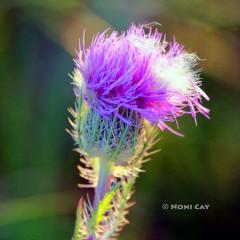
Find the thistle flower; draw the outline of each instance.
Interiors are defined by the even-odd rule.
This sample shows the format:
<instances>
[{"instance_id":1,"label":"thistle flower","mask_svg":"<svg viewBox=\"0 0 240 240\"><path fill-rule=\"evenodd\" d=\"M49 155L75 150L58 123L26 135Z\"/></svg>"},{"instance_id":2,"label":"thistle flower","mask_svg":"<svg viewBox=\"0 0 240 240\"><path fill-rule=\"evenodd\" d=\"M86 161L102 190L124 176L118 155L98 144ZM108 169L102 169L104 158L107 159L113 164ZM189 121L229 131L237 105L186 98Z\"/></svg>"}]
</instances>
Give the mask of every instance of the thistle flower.
<instances>
[{"instance_id":1,"label":"thistle flower","mask_svg":"<svg viewBox=\"0 0 240 240\"><path fill-rule=\"evenodd\" d=\"M202 89L198 71L194 69L198 61L197 55L186 52L183 46L175 41L167 42L165 35L158 32L151 27L147 28L141 25L132 24L126 32L119 33L114 31L110 34L106 31L95 36L89 48L83 42L75 60L76 66L73 76L74 92L77 98L75 108L69 110L75 120L68 119L73 128L70 132L77 146L77 150L80 154L81 164L79 168L82 177L89 181L89 185L79 185L83 187L95 187L95 194L93 203L80 200L77 215L76 227L73 239L78 240L115 239L122 227L127 223L126 216L130 205L129 200L133 192L133 187L137 176L142 170L142 164L147 161L146 157L150 154L149 150L156 141L157 133L156 129L168 130L178 135L183 136L167 124L171 122L177 122L177 118L187 114L191 115L197 124L196 115L200 113L208 118L209 110L201 105L202 98L209 99Z\"/></svg>"},{"instance_id":2,"label":"thistle flower","mask_svg":"<svg viewBox=\"0 0 240 240\"><path fill-rule=\"evenodd\" d=\"M196 123L196 114L199 112L208 118L209 110L202 106L201 101L202 97L208 100L208 96L200 89L201 83L198 72L194 68L198 60L197 56L194 54L187 53L183 46L175 41L171 42L167 42L164 34L162 34L150 27L147 34L143 25L132 25L126 32L120 33L114 31L107 35L107 31L96 35L88 49L83 45L78 54L76 61L76 65L82 77L81 86L83 90L83 98L91 108L105 118L113 115L125 122L131 125L133 122L124 115L125 110L137 112L141 118L146 119L153 124L158 126L162 130L166 129L178 134L178 133L167 125L167 122L177 122L177 118L185 114L191 114Z\"/></svg>"}]
</instances>

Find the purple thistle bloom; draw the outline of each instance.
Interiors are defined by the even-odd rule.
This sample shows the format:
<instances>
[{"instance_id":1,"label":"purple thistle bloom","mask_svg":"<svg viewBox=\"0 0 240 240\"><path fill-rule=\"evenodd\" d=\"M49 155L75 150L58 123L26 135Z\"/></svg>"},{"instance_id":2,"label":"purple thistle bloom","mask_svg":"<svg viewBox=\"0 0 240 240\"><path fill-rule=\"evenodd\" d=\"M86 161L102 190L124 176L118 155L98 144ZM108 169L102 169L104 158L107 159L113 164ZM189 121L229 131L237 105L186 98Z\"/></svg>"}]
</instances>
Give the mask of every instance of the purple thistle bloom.
<instances>
[{"instance_id":1,"label":"purple thistle bloom","mask_svg":"<svg viewBox=\"0 0 240 240\"><path fill-rule=\"evenodd\" d=\"M201 105L201 97L209 100L208 96L200 89L201 83L199 77L199 73L193 69L197 63L198 59L196 55L187 53L182 45L173 40L173 42L167 42L164 35L155 30L151 27L147 28L148 33L145 33L146 27L142 25L131 25L129 29L125 32L121 33L114 31L108 35L107 31L98 34L94 37L89 48L85 47L84 40L76 61L76 65L82 76L83 97L90 107L104 117L108 117L114 114L120 119L125 122L131 124L131 120L126 118L123 112L130 111L134 111L138 113L140 118L146 119L153 124L159 126L160 130L168 129L176 134L181 135L166 124L168 122L177 122L177 118L185 114L191 114L196 123L196 114L199 112L208 118L209 110Z\"/></svg>"}]
</instances>

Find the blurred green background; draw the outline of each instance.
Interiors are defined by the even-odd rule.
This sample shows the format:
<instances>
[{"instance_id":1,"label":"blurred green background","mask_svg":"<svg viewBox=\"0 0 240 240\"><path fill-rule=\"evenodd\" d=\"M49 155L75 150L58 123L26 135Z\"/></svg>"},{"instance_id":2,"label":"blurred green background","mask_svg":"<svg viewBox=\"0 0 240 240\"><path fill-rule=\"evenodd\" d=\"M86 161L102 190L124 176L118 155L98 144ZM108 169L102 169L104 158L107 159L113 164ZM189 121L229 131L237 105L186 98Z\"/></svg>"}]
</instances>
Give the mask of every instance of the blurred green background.
<instances>
[{"instance_id":1,"label":"blurred green background","mask_svg":"<svg viewBox=\"0 0 240 240\"><path fill-rule=\"evenodd\" d=\"M185 134L185 138L180 138L170 133L162 133L162 139L154 148L162 148L161 152L153 156L153 160L145 165L147 172L141 175L136 185L136 192L133 199L138 203L131 209L128 218L132 224L125 226L120 239L129 240L160 239L164 240L209 239L237 239L239 235L240 193L239 189L240 157L240 43L239 37L240 29L240 2L236 0L128 0L85 0L0 0L0 9L0 125L0 240L65 240L71 238L75 217L75 211L79 197L87 192L77 188L77 183L81 182L77 169L78 155L72 151L73 142L64 129L69 127L67 120L67 107L73 105L74 98L68 74L72 72L74 65L72 59L78 46L78 40L86 28L87 43L91 40L92 35L109 27L120 30L125 30L132 21L137 23L158 22L162 24L158 29L167 33L170 39L175 35L178 41L183 42L189 51L198 53L202 60L200 66L203 70L203 88L211 98L210 102L205 104L211 109L211 121L199 116L197 129L190 117L185 117L180 120L181 129ZM208 211L162 210L163 203L190 204L211 204Z\"/></svg>"}]
</instances>

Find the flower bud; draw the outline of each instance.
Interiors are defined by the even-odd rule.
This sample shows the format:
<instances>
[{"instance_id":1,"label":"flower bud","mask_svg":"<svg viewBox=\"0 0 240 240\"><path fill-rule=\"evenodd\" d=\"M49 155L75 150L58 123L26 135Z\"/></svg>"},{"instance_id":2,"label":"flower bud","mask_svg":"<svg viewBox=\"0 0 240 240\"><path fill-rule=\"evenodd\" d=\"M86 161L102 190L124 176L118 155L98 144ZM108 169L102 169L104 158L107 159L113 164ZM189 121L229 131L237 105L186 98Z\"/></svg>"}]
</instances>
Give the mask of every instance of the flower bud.
<instances>
[{"instance_id":1,"label":"flower bud","mask_svg":"<svg viewBox=\"0 0 240 240\"><path fill-rule=\"evenodd\" d=\"M100 156L104 158L104 159L113 160L116 164L120 164L130 158L134 155L135 150L141 131L141 119L136 112L130 111L126 111L122 110L121 114L124 115L125 119L129 119L130 124L124 121L119 118L114 114L107 117L104 117L89 106L83 115L80 125L79 129L80 143L80 147L85 152L91 157Z\"/></svg>"}]
</instances>

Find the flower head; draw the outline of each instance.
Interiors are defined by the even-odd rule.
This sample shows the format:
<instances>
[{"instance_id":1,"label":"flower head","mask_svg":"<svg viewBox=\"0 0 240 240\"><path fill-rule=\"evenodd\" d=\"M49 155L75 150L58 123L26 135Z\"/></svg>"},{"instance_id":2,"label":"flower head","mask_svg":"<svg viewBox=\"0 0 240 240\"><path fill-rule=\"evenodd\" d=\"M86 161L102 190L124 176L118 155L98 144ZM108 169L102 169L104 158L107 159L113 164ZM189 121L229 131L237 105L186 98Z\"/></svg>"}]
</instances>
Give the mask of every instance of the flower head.
<instances>
[{"instance_id":1,"label":"flower head","mask_svg":"<svg viewBox=\"0 0 240 240\"><path fill-rule=\"evenodd\" d=\"M195 54L187 53L183 46L175 41L171 42L167 42L165 36L151 27L148 28L148 33L145 32L146 28L141 25L131 25L129 29L125 32L121 33L114 31L109 35L106 31L95 36L89 48L86 48L84 44L78 53L76 64L77 68L81 75L81 83L80 80L75 88L82 88L83 97L89 106L104 118L115 116L128 124L133 124L130 118L126 118L126 111L134 112L138 114L140 119L146 119L154 125L159 126L162 130L167 129L177 134L179 134L168 126L166 122L172 122L177 121L177 118L185 114L191 114L196 123L196 114L199 112L208 118L209 110L202 106L201 101L202 97L208 100L207 96L200 88L201 83L198 72L193 69L199 60Z\"/></svg>"}]
</instances>

